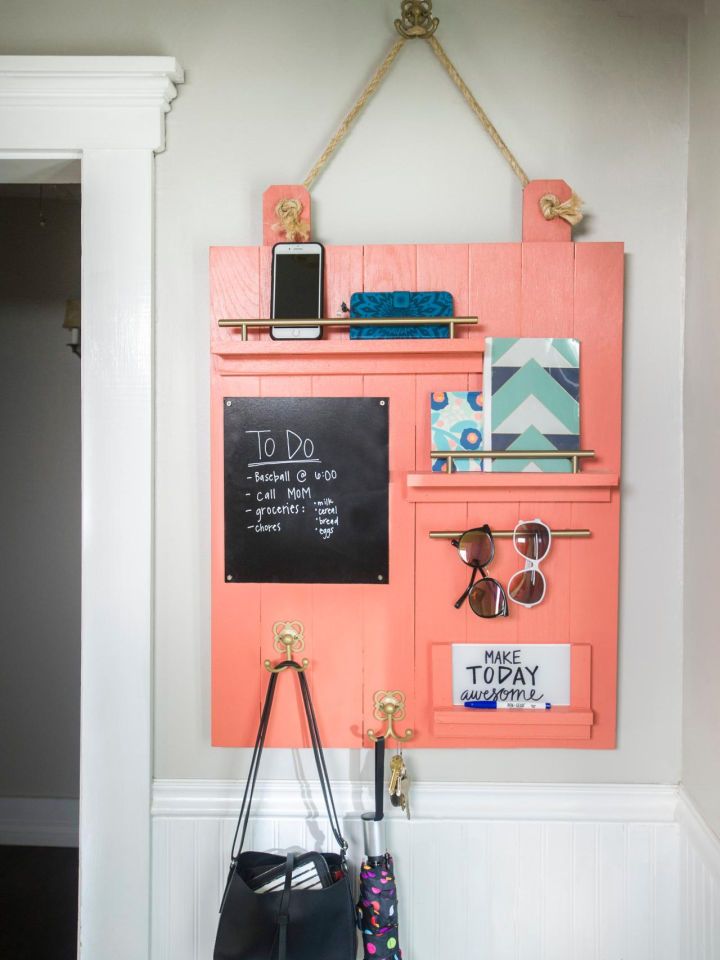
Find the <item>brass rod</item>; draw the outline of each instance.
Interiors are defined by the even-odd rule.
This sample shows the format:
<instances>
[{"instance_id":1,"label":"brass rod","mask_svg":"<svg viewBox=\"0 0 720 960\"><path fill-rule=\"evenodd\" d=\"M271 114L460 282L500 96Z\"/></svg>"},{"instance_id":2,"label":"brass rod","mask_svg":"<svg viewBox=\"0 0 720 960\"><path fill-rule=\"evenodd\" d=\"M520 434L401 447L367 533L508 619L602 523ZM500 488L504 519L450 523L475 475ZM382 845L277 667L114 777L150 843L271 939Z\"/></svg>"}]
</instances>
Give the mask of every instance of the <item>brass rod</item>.
<instances>
[{"instance_id":1,"label":"brass rod","mask_svg":"<svg viewBox=\"0 0 720 960\"><path fill-rule=\"evenodd\" d=\"M267 328L272 326L284 328L297 327L342 327L365 326L381 326L411 324L418 325L432 325L445 322L449 328L449 339L454 339L455 324L474 325L478 323L478 317L444 318L412 317L393 317L391 318L361 318L277 319L218 319L218 326L222 328L239 328L241 332L241 340L248 341L248 328Z\"/></svg>"},{"instance_id":2,"label":"brass rod","mask_svg":"<svg viewBox=\"0 0 720 960\"><path fill-rule=\"evenodd\" d=\"M260 328L273 326L284 327L307 327L318 326L337 327L403 325L409 324L418 325L431 325L446 324L452 329L456 324L467 325L475 325L479 322L477 317L404 317L342 318L296 319L248 319L244 318L218 319L218 326L222 328Z\"/></svg>"},{"instance_id":3,"label":"brass rod","mask_svg":"<svg viewBox=\"0 0 720 960\"><path fill-rule=\"evenodd\" d=\"M459 450L447 451L431 450L430 457L436 459L445 459L449 460L462 459L561 459L587 458L595 456L595 450L566 450L523 451L517 450L493 451L465 451Z\"/></svg>"},{"instance_id":4,"label":"brass rod","mask_svg":"<svg viewBox=\"0 0 720 960\"><path fill-rule=\"evenodd\" d=\"M559 529L557 530L551 530L552 537L577 539L590 537L592 534L589 529ZM428 536L432 539L440 539L444 540L459 539L465 531L431 531ZM491 530L492 537L504 539L513 537L514 530Z\"/></svg>"}]
</instances>

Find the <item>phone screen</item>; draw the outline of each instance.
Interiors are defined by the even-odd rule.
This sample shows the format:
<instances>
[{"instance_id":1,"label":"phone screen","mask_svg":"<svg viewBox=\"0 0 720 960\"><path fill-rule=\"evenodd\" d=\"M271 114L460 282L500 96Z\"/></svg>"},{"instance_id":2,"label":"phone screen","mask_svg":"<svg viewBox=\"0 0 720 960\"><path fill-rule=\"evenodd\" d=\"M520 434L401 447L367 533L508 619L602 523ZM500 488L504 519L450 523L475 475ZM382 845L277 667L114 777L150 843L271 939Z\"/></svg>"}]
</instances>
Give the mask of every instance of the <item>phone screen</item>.
<instances>
[{"instance_id":1,"label":"phone screen","mask_svg":"<svg viewBox=\"0 0 720 960\"><path fill-rule=\"evenodd\" d=\"M274 275L273 319L315 319L320 317L320 255L316 253L285 253L274 257Z\"/></svg>"}]
</instances>

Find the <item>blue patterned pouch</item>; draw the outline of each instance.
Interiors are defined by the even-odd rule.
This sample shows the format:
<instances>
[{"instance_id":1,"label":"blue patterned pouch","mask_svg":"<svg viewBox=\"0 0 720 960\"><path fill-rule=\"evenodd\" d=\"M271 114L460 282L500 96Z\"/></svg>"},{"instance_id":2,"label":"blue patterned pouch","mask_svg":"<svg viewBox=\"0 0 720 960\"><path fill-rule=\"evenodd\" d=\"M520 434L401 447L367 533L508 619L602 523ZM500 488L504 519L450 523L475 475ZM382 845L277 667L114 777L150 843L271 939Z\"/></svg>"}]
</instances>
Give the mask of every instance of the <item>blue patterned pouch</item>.
<instances>
[{"instance_id":1,"label":"blue patterned pouch","mask_svg":"<svg viewBox=\"0 0 720 960\"><path fill-rule=\"evenodd\" d=\"M449 292L420 292L396 291L394 292L360 292L352 294L350 302L350 318L407 317L453 317L453 298ZM427 325L407 324L376 326L351 326L350 331L350 339L413 339L417 338L444 339L449 338L449 328L447 324L431 324Z\"/></svg>"}]
</instances>

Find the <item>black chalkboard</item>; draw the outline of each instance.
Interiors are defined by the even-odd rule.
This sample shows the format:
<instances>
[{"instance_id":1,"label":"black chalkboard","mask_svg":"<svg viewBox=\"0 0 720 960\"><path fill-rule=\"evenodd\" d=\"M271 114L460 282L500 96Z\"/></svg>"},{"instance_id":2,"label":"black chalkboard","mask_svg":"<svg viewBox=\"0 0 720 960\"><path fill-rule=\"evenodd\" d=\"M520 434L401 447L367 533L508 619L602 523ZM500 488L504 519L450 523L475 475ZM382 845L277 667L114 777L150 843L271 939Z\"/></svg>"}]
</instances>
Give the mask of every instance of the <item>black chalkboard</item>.
<instances>
[{"instance_id":1,"label":"black chalkboard","mask_svg":"<svg viewBox=\"0 0 720 960\"><path fill-rule=\"evenodd\" d=\"M388 398L261 398L225 397L224 408L225 576L228 582L353 583L388 583Z\"/></svg>"}]
</instances>

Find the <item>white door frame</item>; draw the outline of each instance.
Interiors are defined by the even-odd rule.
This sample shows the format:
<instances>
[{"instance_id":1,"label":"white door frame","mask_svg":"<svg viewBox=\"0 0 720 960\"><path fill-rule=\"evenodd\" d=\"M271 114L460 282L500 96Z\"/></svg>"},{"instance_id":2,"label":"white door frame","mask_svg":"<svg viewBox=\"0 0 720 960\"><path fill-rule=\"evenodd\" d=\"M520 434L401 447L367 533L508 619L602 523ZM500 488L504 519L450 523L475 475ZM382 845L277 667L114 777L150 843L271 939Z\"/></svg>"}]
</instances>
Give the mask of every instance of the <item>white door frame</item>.
<instances>
[{"instance_id":1,"label":"white door frame","mask_svg":"<svg viewBox=\"0 0 720 960\"><path fill-rule=\"evenodd\" d=\"M79 955L86 960L147 960L150 953L150 806L152 777L153 623L153 286L154 153L164 148L165 115L184 75L176 59L164 57L92 57L0 56L0 158L78 156L82 162L82 609Z\"/></svg>"}]
</instances>

